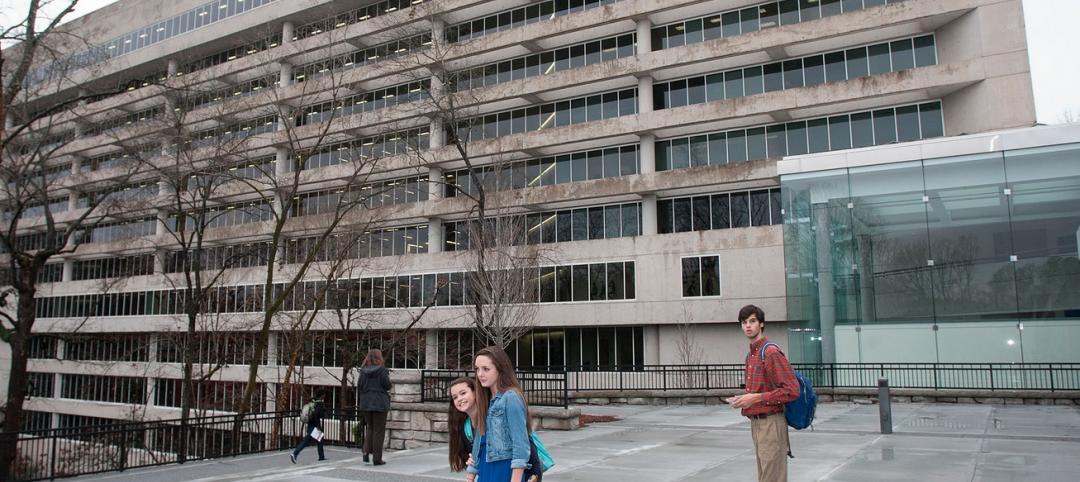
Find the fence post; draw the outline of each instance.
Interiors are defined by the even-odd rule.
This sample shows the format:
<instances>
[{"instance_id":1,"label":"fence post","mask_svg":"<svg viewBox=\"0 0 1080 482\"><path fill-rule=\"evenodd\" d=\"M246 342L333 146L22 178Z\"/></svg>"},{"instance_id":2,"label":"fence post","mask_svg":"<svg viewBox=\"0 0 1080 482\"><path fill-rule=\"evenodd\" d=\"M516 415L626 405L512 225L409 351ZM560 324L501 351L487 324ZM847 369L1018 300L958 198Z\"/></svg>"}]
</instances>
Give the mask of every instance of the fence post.
<instances>
[{"instance_id":1,"label":"fence post","mask_svg":"<svg viewBox=\"0 0 1080 482\"><path fill-rule=\"evenodd\" d=\"M882 434L892 434L891 404L891 397L889 389L888 378L878 378L878 385L879 412L880 424L880 430Z\"/></svg>"},{"instance_id":2,"label":"fence post","mask_svg":"<svg viewBox=\"0 0 1080 482\"><path fill-rule=\"evenodd\" d=\"M118 463L120 471L124 471L126 467L126 454L127 436L126 429L122 429L120 433L121 437L120 441L119 454L119 461Z\"/></svg>"},{"instance_id":3,"label":"fence post","mask_svg":"<svg viewBox=\"0 0 1080 482\"><path fill-rule=\"evenodd\" d=\"M54 431L52 434L50 464L50 480L55 479L56 475L56 468L58 444L58 434Z\"/></svg>"},{"instance_id":4,"label":"fence post","mask_svg":"<svg viewBox=\"0 0 1080 482\"><path fill-rule=\"evenodd\" d=\"M667 384L666 365L661 365L662 391L666 391L667 389Z\"/></svg>"},{"instance_id":5,"label":"fence post","mask_svg":"<svg viewBox=\"0 0 1080 482\"><path fill-rule=\"evenodd\" d=\"M990 363L988 364L989 370L990 387L991 391L995 391L994 374L993 365L994 364Z\"/></svg>"},{"instance_id":6,"label":"fence post","mask_svg":"<svg viewBox=\"0 0 1080 482\"><path fill-rule=\"evenodd\" d=\"M1050 391L1053 392L1055 391L1054 374L1055 373L1054 368L1054 364L1050 362L1049 367L1050 377L1049 375L1050 383Z\"/></svg>"},{"instance_id":7,"label":"fence post","mask_svg":"<svg viewBox=\"0 0 1080 482\"><path fill-rule=\"evenodd\" d=\"M933 379L934 387L935 391L940 389L939 385L938 370L937 362L933 363Z\"/></svg>"},{"instance_id":8,"label":"fence post","mask_svg":"<svg viewBox=\"0 0 1080 482\"><path fill-rule=\"evenodd\" d=\"M568 408L568 373L564 368L563 375L563 398L563 409Z\"/></svg>"}]
</instances>

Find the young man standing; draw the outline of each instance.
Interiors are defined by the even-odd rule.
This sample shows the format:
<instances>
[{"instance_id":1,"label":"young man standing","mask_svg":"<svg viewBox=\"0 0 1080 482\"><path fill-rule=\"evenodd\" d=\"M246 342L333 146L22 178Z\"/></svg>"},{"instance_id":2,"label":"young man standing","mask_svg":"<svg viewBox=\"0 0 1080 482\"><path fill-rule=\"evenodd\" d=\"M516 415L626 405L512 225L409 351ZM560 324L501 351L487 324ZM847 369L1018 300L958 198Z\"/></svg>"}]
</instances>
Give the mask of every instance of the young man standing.
<instances>
[{"instance_id":1,"label":"young man standing","mask_svg":"<svg viewBox=\"0 0 1080 482\"><path fill-rule=\"evenodd\" d=\"M799 384L788 361L780 349L776 345L767 346L762 358L762 347L771 341L764 335L765 314L761 308L749 304L740 310L738 317L743 331L750 341L750 347L745 363L745 377L746 394L729 398L728 402L733 407L742 409L742 415L750 419L752 437L756 452L758 468L758 481L763 482L787 482L788 428L784 414L784 404L799 398Z\"/></svg>"}]
</instances>

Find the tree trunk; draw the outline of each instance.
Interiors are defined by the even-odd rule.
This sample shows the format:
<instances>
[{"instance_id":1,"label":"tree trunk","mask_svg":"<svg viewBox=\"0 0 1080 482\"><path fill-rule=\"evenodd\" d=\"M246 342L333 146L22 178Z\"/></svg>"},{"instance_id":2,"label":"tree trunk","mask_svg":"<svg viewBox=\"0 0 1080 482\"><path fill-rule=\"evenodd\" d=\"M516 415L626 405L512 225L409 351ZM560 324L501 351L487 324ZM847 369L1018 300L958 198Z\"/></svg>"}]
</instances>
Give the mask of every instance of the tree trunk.
<instances>
[{"instance_id":1,"label":"tree trunk","mask_svg":"<svg viewBox=\"0 0 1080 482\"><path fill-rule=\"evenodd\" d=\"M178 463L184 463L188 454L189 428L190 412L193 406L195 385L193 379L195 332L198 308L196 306L193 314L189 307L187 331L184 336L183 351L183 371L181 403L180 440L178 446Z\"/></svg>"},{"instance_id":2,"label":"tree trunk","mask_svg":"<svg viewBox=\"0 0 1080 482\"><path fill-rule=\"evenodd\" d=\"M31 282L28 289L18 288L17 318L19 322L14 332L10 343L11 351L11 367L4 413L3 431L13 435L22 430L23 407L28 390L27 364L29 343L33 323L35 319L35 285ZM18 435L0 439L0 479L8 480L17 455Z\"/></svg>"}]
</instances>

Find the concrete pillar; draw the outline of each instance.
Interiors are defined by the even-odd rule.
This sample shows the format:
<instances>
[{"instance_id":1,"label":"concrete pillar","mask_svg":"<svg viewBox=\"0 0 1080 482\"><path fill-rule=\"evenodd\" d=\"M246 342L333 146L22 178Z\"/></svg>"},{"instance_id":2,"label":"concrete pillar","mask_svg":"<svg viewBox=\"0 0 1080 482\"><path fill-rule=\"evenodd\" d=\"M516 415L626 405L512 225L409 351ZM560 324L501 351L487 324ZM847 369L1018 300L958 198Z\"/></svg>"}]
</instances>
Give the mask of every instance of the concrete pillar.
<instances>
[{"instance_id":1,"label":"concrete pillar","mask_svg":"<svg viewBox=\"0 0 1080 482\"><path fill-rule=\"evenodd\" d=\"M435 118L429 124L429 148L432 150L442 147L446 145L446 135L442 119Z\"/></svg>"},{"instance_id":2,"label":"concrete pillar","mask_svg":"<svg viewBox=\"0 0 1080 482\"><path fill-rule=\"evenodd\" d=\"M425 369L438 369L440 360L439 356L440 352L438 342L438 330L434 329L428 329L425 334Z\"/></svg>"},{"instance_id":3,"label":"concrete pillar","mask_svg":"<svg viewBox=\"0 0 1080 482\"><path fill-rule=\"evenodd\" d=\"M656 195L651 194L642 195L642 235L653 235L657 234L657 199Z\"/></svg>"},{"instance_id":4,"label":"concrete pillar","mask_svg":"<svg viewBox=\"0 0 1080 482\"><path fill-rule=\"evenodd\" d=\"M636 35L637 39L636 48L637 55L652 53L651 36L652 21L647 18L641 18L636 21Z\"/></svg>"},{"instance_id":5,"label":"concrete pillar","mask_svg":"<svg viewBox=\"0 0 1080 482\"><path fill-rule=\"evenodd\" d=\"M642 235L648 236L657 234L657 195L642 195Z\"/></svg>"},{"instance_id":6,"label":"concrete pillar","mask_svg":"<svg viewBox=\"0 0 1080 482\"><path fill-rule=\"evenodd\" d=\"M295 24L290 21L285 21L282 25L282 43L287 43L293 41L295 34Z\"/></svg>"},{"instance_id":7,"label":"concrete pillar","mask_svg":"<svg viewBox=\"0 0 1080 482\"><path fill-rule=\"evenodd\" d=\"M653 80L650 74L642 74L642 76L638 78L638 113L641 114L653 112Z\"/></svg>"},{"instance_id":8,"label":"concrete pillar","mask_svg":"<svg viewBox=\"0 0 1080 482\"><path fill-rule=\"evenodd\" d=\"M167 62L167 77L171 78L175 76L179 73L179 62L174 59L169 59Z\"/></svg>"},{"instance_id":9,"label":"concrete pillar","mask_svg":"<svg viewBox=\"0 0 1080 482\"><path fill-rule=\"evenodd\" d=\"M154 254L154 274L165 274L166 270L167 251L163 250L157 250Z\"/></svg>"},{"instance_id":10,"label":"concrete pillar","mask_svg":"<svg viewBox=\"0 0 1080 482\"><path fill-rule=\"evenodd\" d=\"M83 159L81 156L72 156L71 169L71 174L75 175L79 174L81 167Z\"/></svg>"},{"instance_id":11,"label":"concrete pillar","mask_svg":"<svg viewBox=\"0 0 1080 482\"><path fill-rule=\"evenodd\" d=\"M445 38L445 21L440 18L434 18L431 22L432 26L431 31L432 39L433 43L436 48L440 47L443 43Z\"/></svg>"},{"instance_id":12,"label":"concrete pillar","mask_svg":"<svg viewBox=\"0 0 1080 482\"><path fill-rule=\"evenodd\" d=\"M68 259L63 260L62 275L62 282L69 282L73 280L74 260Z\"/></svg>"},{"instance_id":13,"label":"concrete pillar","mask_svg":"<svg viewBox=\"0 0 1080 482\"><path fill-rule=\"evenodd\" d=\"M442 199L444 190L443 175L444 173L442 168L435 166L428 166L428 196L429 200Z\"/></svg>"},{"instance_id":14,"label":"concrete pillar","mask_svg":"<svg viewBox=\"0 0 1080 482\"><path fill-rule=\"evenodd\" d=\"M279 177L285 175L291 171L289 164L289 150L284 147L277 147L275 150L275 176Z\"/></svg>"},{"instance_id":15,"label":"concrete pillar","mask_svg":"<svg viewBox=\"0 0 1080 482\"><path fill-rule=\"evenodd\" d=\"M443 251L444 239L444 232L442 220L435 218L429 219L428 228L428 253L438 253Z\"/></svg>"},{"instance_id":16,"label":"concrete pillar","mask_svg":"<svg viewBox=\"0 0 1080 482\"><path fill-rule=\"evenodd\" d=\"M644 365L656 365L661 363L660 356L660 327L657 325L645 326L643 330L644 340L644 348L645 352L643 358Z\"/></svg>"},{"instance_id":17,"label":"concrete pillar","mask_svg":"<svg viewBox=\"0 0 1080 482\"><path fill-rule=\"evenodd\" d=\"M167 227L167 224L169 220L169 216L168 212L160 208L157 212L157 216L158 222L156 225L156 235L160 236L164 235L168 235L169 231Z\"/></svg>"},{"instance_id":18,"label":"concrete pillar","mask_svg":"<svg viewBox=\"0 0 1080 482\"><path fill-rule=\"evenodd\" d=\"M650 133L639 134L639 172L642 174L650 174L656 172L655 151L655 135Z\"/></svg>"},{"instance_id":19,"label":"concrete pillar","mask_svg":"<svg viewBox=\"0 0 1080 482\"><path fill-rule=\"evenodd\" d=\"M14 118L11 114L7 114L4 119L5 129L5 130L9 130L15 126L14 119Z\"/></svg>"},{"instance_id":20,"label":"concrete pillar","mask_svg":"<svg viewBox=\"0 0 1080 482\"><path fill-rule=\"evenodd\" d=\"M158 360L159 338L159 333L151 333L149 336L148 351L148 362L151 366L155 366ZM155 406L156 377L157 373L150 373L146 380L146 406Z\"/></svg>"},{"instance_id":21,"label":"concrete pillar","mask_svg":"<svg viewBox=\"0 0 1080 482\"><path fill-rule=\"evenodd\" d=\"M836 312L832 268L831 247L832 243L829 232L829 215L827 203L812 204L811 214L814 224L814 239L816 254L816 264L820 329L819 333L821 354L821 363L835 363L835 328Z\"/></svg>"},{"instance_id":22,"label":"concrete pillar","mask_svg":"<svg viewBox=\"0 0 1080 482\"><path fill-rule=\"evenodd\" d=\"M68 192L68 211L73 211L78 209L78 201L80 194L74 191Z\"/></svg>"},{"instance_id":23,"label":"concrete pillar","mask_svg":"<svg viewBox=\"0 0 1080 482\"><path fill-rule=\"evenodd\" d=\"M282 87L286 87L292 84L293 66L285 61L279 61L279 85Z\"/></svg>"}]
</instances>

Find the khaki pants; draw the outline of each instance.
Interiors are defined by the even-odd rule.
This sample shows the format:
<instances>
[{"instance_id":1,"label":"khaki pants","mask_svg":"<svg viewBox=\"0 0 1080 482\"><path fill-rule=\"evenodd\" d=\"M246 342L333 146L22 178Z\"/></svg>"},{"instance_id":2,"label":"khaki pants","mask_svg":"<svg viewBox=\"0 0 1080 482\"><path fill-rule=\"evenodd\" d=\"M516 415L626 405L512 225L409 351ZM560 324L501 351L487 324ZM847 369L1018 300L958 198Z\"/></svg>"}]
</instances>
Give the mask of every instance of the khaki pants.
<instances>
[{"instance_id":1,"label":"khaki pants","mask_svg":"<svg viewBox=\"0 0 1080 482\"><path fill-rule=\"evenodd\" d=\"M783 413L776 413L760 419L751 418L751 432L756 452L758 469L758 482L787 482L787 475L788 427Z\"/></svg>"}]
</instances>

